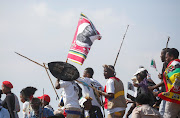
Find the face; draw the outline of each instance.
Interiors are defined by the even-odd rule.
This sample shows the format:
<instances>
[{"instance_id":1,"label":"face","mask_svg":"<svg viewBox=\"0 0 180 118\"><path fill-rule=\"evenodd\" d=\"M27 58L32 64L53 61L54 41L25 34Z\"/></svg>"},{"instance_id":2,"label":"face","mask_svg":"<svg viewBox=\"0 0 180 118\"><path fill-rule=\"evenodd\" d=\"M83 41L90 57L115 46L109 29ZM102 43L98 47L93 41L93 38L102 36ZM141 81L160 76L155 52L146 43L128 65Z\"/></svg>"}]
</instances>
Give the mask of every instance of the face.
<instances>
[{"instance_id":1,"label":"face","mask_svg":"<svg viewBox=\"0 0 180 118\"><path fill-rule=\"evenodd\" d=\"M165 60L165 51L162 50L161 53L160 57L162 62L166 61Z\"/></svg>"},{"instance_id":2,"label":"face","mask_svg":"<svg viewBox=\"0 0 180 118\"><path fill-rule=\"evenodd\" d=\"M3 85L2 86L2 92L5 94L9 92L10 90L10 89Z\"/></svg>"},{"instance_id":3,"label":"face","mask_svg":"<svg viewBox=\"0 0 180 118\"><path fill-rule=\"evenodd\" d=\"M44 106L48 105L49 103L46 101L44 101Z\"/></svg>"},{"instance_id":4,"label":"face","mask_svg":"<svg viewBox=\"0 0 180 118\"><path fill-rule=\"evenodd\" d=\"M83 30L83 34L86 36L91 36L96 34L94 32L90 25L89 26L85 26L87 27Z\"/></svg>"},{"instance_id":5,"label":"face","mask_svg":"<svg viewBox=\"0 0 180 118\"><path fill-rule=\"evenodd\" d=\"M22 94L20 94L20 99L23 104L25 101L25 100Z\"/></svg>"},{"instance_id":6,"label":"face","mask_svg":"<svg viewBox=\"0 0 180 118\"><path fill-rule=\"evenodd\" d=\"M32 103L31 101L31 106L34 111L38 111L40 106L40 101L33 101Z\"/></svg>"},{"instance_id":7,"label":"face","mask_svg":"<svg viewBox=\"0 0 180 118\"><path fill-rule=\"evenodd\" d=\"M114 72L113 72L108 68L104 68L104 75L105 79L109 79L109 78L114 76Z\"/></svg>"},{"instance_id":8,"label":"face","mask_svg":"<svg viewBox=\"0 0 180 118\"><path fill-rule=\"evenodd\" d=\"M138 75L137 73L136 77L139 83L143 80L142 79L139 73Z\"/></svg>"},{"instance_id":9,"label":"face","mask_svg":"<svg viewBox=\"0 0 180 118\"><path fill-rule=\"evenodd\" d=\"M173 56L169 56L169 53L167 51L165 58L167 63L172 62L170 61L174 60Z\"/></svg>"},{"instance_id":10,"label":"face","mask_svg":"<svg viewBox=\"0 0 180 118\"><path fill-rule=\"evenodd\" d=\"M105 79L108 79L109 78L109 74L108 71L109 73L108 69L104 68L104 75Z\"/></svg>"},{"instance_id":11,"label":"face","mask_svg":"<svg viewBox=\"0 0 180 118\"><path fill-rule=\"evenodd\" d=\"M83 74L83 77L87 77L87 71L85 70Z\"/></svg>"}]
</instances>

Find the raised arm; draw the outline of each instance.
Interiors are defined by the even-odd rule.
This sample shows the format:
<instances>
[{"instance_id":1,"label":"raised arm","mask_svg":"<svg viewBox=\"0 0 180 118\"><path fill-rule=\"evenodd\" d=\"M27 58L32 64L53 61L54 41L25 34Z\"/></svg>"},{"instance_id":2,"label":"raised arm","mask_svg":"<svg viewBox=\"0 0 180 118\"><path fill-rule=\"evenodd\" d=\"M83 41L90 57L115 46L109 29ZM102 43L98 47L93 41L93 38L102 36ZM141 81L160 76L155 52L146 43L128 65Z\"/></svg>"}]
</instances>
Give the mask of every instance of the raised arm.
<instances>
[{"instance_id":1,"label":"raised arm","mask_svg":"<svg viewBox=\"0 0 180 118\"><path fill-rule=\"evenodd\" d=\"M61 81L57 79L55 84L55 88L58 89L60 89L60 85L59 81Z\"/></svg>"}]
</instances>

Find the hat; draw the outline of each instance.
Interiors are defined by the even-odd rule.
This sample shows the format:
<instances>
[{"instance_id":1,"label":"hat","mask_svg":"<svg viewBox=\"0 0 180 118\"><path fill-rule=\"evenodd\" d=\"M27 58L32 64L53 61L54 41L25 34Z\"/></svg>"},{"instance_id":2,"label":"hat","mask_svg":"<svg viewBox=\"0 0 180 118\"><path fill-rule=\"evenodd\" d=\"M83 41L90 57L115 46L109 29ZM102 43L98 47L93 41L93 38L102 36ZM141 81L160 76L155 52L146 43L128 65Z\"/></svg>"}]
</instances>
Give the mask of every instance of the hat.
<instances>
[{"instance_id":1,"label":"hat","mask_svg":"<svg viewBox=\"0 0 180 118\"><path fill-rule=\"evenodd\" d=\"M36 98L38 98L43 100L44 97L44 101L49 102L50 102L50 98L49 95L45 94L42 96Z\"/></svg>"},{"instance_id":2,"label":"hat","mask_svg":"<svg viewBox=\"0 0 180 118\"><path fill-rule=\"evenodd\" d=\"M135 76L141 72L147 69L143 68L139 68L135 74L133 75Z\"/></svg>"},{"instance_id":3,"label":"hat","mask_svg":"<svg viewBox=\"0 0 180 118\"><path fill-rule=\"evenodd\" d=\"M114 66L110 65L105 65L107 64L103 65L104 68L108 68L109 69L113 72L115 72L115 70Z\"/></svg>"},{"instance_id":4,"label":"hat","mask_svg":"<svg viewBox=\"0 0 180 118\"><path fill-rule=\"evenodd\" d=\"M9 88L13 88L13 84L12 86L11 82L7 81L3 81L2 84Z\"/></svg>"}]
</instances>

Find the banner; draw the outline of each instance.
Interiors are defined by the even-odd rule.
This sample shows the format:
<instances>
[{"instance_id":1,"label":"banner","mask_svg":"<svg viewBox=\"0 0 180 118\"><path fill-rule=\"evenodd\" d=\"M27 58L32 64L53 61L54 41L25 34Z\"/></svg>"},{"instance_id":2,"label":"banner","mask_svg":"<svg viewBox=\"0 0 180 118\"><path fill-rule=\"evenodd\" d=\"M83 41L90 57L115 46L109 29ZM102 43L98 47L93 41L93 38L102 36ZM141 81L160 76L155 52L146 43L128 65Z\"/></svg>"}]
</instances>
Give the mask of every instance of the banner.
<instances>
[{"instance_id":1,"label":"banner","mask_svg":"<svg viewBox=\"0 0 180 118\"><path fill-rule=\"evenodd\" d=\"M96 29L92 22L83 14L81 13L77 28L75 33L73 41L71 46L67 57L68 59L81 65L82 65L85 59L86 59L92 45L95 39L96 40L100 40L101 38L100 34L99 33Z\"/></svg>"}]
</instances>

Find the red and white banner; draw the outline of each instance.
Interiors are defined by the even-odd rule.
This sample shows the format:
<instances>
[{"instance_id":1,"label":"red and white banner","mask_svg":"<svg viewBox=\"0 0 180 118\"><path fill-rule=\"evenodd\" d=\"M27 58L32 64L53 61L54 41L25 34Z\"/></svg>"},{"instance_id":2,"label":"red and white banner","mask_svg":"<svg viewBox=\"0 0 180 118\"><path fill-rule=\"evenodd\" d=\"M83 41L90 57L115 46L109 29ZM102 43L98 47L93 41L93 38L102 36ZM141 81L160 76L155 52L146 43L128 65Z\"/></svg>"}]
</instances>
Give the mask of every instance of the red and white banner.
<instances>
[{"instance_id":1,"label":"red and white banner","mask_svg":"<svg viewBox=\"0 0 180 118\"><path fill-rule=\"evenodd\" d=\"M92 22L83 14L81 13L77 28L75 34L72 44L67 57L68 59L81 65L82 65L84 61L87 57L87 55L89 52L92 45L95 39L96 40L100 40L101 38L100 34L99 33L96 29Z\"/></svg>"}]
</instances>

